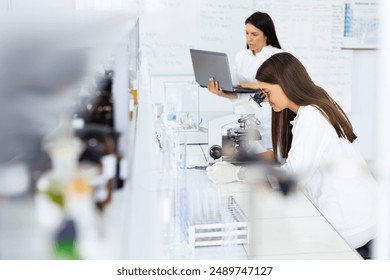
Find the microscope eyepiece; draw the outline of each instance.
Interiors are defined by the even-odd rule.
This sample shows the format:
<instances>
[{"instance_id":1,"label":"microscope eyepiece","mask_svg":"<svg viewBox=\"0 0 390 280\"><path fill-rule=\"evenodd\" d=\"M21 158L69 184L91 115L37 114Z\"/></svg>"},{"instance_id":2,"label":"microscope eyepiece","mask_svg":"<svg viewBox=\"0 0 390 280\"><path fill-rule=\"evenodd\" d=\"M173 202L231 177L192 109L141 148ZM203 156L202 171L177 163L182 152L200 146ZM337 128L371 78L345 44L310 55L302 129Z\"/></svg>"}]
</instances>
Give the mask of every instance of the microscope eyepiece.
<instances>
[{"instance_id":1,"label":"microscope eyepiece","mask_svg":"<svg viewBox=\"0 0 390 280\"><path fill-rule=\"evenodd\" d=\"M266 97L266 95L262 92L264 91L260 90L253 95L255 96L251 96L251 100L252 98L261 108L261 103L263 102Z\"/></svg>"}]
</instances>

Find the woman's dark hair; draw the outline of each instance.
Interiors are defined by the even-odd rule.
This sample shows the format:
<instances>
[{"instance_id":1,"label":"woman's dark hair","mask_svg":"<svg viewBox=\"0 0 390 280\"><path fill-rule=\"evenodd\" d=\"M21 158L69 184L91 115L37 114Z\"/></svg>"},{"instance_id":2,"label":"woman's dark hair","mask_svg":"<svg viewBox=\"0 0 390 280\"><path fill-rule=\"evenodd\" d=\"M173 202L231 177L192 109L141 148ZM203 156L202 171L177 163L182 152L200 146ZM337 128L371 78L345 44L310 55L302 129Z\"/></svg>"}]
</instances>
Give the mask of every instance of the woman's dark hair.
<instances>
[{"instance_id":1,"label":"woman's dark hair","mask_svg":"<svg viewBox=\"0 0 390 280\"><path fill-rule=\"evenodd\" d=\"M302 63L290 53L284 52L275 54L265 61L259 68L256 75L256 79L261 82L272 84L278 84L289 99L299 106L306 106L311 105L317 107L335 129L338 136L347 139L352 143L357 137L354 133L352 126L345 113L342 109L329 95L324 89L314 84ZM281 156L286 158L291 147L292 137L292 125L289 123L295 118L296 114L287 108L279 112L272 111L272 137L274 156L276 160L278 150Z\"/></svg>"},{"instance_id":2,"label":"woman's dark hair","mask_svg":"<svg viewBox=\"0 0 390 280\"><path fill-rule=\"evenodd\" d=\"M275 27L273 22L271 18L267 13L259 12L255 12L250 16L246 19L245 24L250 24L261 30L267 38L267 45L270 45L277 48L282 49L279 43L279 41L277 37Z\"/></svg>"}]
</instances>

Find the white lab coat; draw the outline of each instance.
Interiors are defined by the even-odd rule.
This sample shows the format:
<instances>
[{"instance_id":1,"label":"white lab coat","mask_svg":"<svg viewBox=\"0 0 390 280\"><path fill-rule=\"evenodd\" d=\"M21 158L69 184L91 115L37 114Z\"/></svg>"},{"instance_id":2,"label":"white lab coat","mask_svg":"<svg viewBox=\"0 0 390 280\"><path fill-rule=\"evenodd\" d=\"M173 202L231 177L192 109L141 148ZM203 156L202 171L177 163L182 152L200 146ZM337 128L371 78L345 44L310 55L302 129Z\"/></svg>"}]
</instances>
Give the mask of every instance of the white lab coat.
<instances>
[{"instance_id":1,"label":"white lab coat","mask_svg":"<svg viewBox=\"0 0 390 280\"><path fill-rule=\"evenodd\" d=\"M258 69L262 63L274 54L279 53L284 51L269 45L265 47L259 52L255 56L250 49L244 49L238 52L235 58L235 65L233 73L233 80L234 84L246 82L257 82L255 77ZM263 103L261 109L257 104L253 104L256 118L261 122L259 126L259 130L262 137L262 145L267 149L272 149L271 126L271 111L272 109L268 103ZM238 98L235 102L241 102L245 100L249 100L250 96L247 94L239 94Z\"/></svg>"},{"instance_id":2,"label":"white lab coat","mask_svg":"<svg viewBox=\"0 0 390 280\"><path fill-rule=\"evenodd\" d=\"M369 170L365 161L350 142L344 138L339 138L334 128L315 106L300 106L295 119L291 122L293 137L292 144L285 164L281 165L282 169L297 176L305 193L325 217L353 248L359 248L375 237L375 226L376 214L375 207L378 188L377 184Z\"/></svg>"}]
</instances>

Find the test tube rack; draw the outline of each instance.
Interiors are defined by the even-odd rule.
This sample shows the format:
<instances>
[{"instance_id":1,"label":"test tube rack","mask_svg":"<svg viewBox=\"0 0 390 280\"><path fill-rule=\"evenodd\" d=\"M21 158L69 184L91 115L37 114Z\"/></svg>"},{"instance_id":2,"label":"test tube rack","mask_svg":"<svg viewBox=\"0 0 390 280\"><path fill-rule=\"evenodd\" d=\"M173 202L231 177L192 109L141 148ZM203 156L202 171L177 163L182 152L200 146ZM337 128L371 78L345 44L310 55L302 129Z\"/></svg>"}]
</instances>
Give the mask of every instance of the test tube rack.
<instances>
[{"instance_id":1,"label":"test tube rack","mask_svg":"<svg viewBox=\"0 0 390 280\"><path fill-rule=\"evenodd\" d=\"M248 236L248 223L245 215L232 196L225 196L221 198L226 200L224 204L227 207L221 207L220 212L217 219L211 220L213 221L208 220L204 222L198 220L196 221L189 221L188 234L188 242L191 248L210 246L217 246L247 244Z\"/></svg>"}]
</instances>

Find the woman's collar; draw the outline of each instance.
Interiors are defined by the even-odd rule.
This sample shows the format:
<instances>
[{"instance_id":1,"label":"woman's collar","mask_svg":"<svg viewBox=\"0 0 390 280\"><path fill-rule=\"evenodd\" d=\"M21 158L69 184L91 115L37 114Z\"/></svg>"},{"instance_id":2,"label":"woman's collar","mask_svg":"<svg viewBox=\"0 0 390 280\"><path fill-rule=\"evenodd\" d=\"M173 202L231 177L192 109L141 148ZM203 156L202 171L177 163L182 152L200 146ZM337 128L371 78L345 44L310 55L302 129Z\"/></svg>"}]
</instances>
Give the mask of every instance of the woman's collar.
<instances>
[{"instance_id":1,"label":"woman's collar","mask_svg":"<svg viewBox=\"0 0 390 280\"><path fill-rule=\"evenodd\" d=\"M299 106L298 110L295 117L291 122L290 120L291 125L294 125L299 117L299 116L301 112L305 106Z\"/></svg>"}]
</instances>

